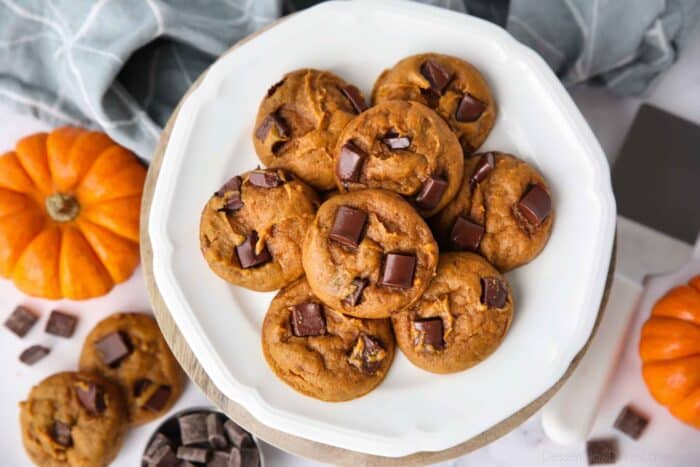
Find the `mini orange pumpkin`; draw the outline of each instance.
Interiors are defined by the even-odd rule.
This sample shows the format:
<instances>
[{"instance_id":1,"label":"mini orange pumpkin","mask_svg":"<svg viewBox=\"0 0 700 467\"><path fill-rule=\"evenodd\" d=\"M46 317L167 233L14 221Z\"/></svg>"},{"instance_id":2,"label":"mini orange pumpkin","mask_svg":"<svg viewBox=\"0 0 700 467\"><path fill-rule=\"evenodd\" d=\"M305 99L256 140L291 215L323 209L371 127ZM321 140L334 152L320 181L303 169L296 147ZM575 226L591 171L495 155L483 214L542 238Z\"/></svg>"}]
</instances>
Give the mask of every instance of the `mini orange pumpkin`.
<instances>
[{"instance_id":1,"label":"mini orange pumpkin","mask_svg":"<svg viewBox=\"0 0 700 467\"><path fill-rule=\"evenodd\" d=\"M652 310L651 315L642 328L639 346L639 352L643 363L642 372L644 380L651 394L658 402L667 407L676 418L688 424L700 429L700 276L695 276L688 284L673 288L656 303Z\"/></svg>"},{"instance_id":2,"label":"mini orange pumpkin","mask_svg":"<svg viewBox=\"0 0 700 467\"><path fill-rule=\"evenodd\" d=\"M19 141L14 151L0 156L0 275L12 279L20 290L30 295L53 299L85 299L105 294L115 285L129 278L139 263L139 211L146 170L133 154L113 141L103 133L67 127L48 133L34 134Z\"/></svg>"}]
</instances>

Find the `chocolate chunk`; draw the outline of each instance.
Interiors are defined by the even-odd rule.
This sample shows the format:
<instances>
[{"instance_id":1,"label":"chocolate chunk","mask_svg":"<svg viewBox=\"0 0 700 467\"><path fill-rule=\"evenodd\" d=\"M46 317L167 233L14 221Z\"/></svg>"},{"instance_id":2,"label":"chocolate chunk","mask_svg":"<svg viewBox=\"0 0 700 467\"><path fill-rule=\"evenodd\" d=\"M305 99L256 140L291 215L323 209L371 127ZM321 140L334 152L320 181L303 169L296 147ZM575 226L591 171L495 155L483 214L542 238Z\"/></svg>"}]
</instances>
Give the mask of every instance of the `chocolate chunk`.
<instances>
[{"instance_id":1,"label":"chocolate chunk","mask_svg":"<svg viewBox=\"0 0 700 467\"><path fill-rule=\"evenodd\" d=\"M208 435L206 421L207 413L199 412L180 416L178 419L180 430L181 440L183 445L188 445L208 442Z\"/></svg>"},{"instance_id":2,"label":"chocolate chunk","mask_svg":"<svg viewBox=\"0 0 700 467\"><path fill-rule=\"evenodd\" d=\"M248 182L252 185L263 188L274 188L279 186L283 184L283 182L280 178L276 172L272 171L257 170L251 172L248 177Z\"/></svg>"},{"instance_id":3,"label":"chocolate chunk","mask_svg":"<svg viewBox=\"0 0 700 467\"><path fill-rule=\"evenodd\" d=\"M361 93L357 87L353 85L350 85L339 88L344 95L350 102L353 107L358 114L362 112L368 108L365 100Z\"/></svg>"},{"instance_id":4,"label":"chocolate chunk","mask_svg":"<svg viewBox=\"0 0 700 467\"><path fill-rule=\"evenodd\" d=\"M270 130L274 127L276 128L280 138L287 138L290 132L286 122L284 120L279 114L279 112L273 112L265 117L257 129L255 133L256 138L261 141L265 141Z\"/></svg>"},{"instance_id":5,"label":"chocolate chunk","mask_svg":"<svg viewBox=\"0 0 700 467\"><path fill-rule=\"evenodd\" d=\"M88 382L80 381L75 388L77 397L80 402L87 411L94 415L98 415L104 411L106 407L102 387L92 382Z\"/></svg>"},{"instance_id":6,"label":"chocolate chunk","mask_svg":"<svg viewBox=\"0 0 700 467\"><path fill-rule=\"evenodd\" d=\"M180 467L180 462L177 458L174 449L169 445L165 444L155 448L149 457L152 461L148 462L148 467Z\"/></svg>"},{"instance_id":7,"label":"chocolate chunk","mask_svg":"<svg viewBox=\"0 0 700 467\"><path fill-rule=\"evenodd\" d=\"M76 316L63 312L54 309L51 313L44 332L66 338L70 338L73 334L78 320Z\"/></svg>"},{"instance_id":8,"label":"chocolate chunk","mask_svg":"<svg viewBox=\"0 0 700 467\"><path fill-rule=\"evenodd\" d=\"M507 289L504 281L500 278L488 277L481 278L482 293L481 291L481 302L489 308L501 308L506 304L507 296Z\"/></svg>"},{"instance_id":9,"label":"chocolate chunk","mask_svg":"<svg viewBox=\"0 0 700 467\"><path fill-rule=\"evenodd\" d=\"M117 367L125 357L127 357L131 352L131 344L126 334L120 331L116 331L106 335L94 343L94 345L103 363L113 368Z\"/></svg>"},{"instance_id":10,"label":"chocolate chunk","mask_svg":"<svg viewBox=\"0 0 700 467\"><path fill-rule=\"evenodd\" d=\"M265 244L261 252L256 253L256 245L258 241L258 235L256 231L253 231L247 235L245 240L242 244L235 247L235 251L241 268L245 269L257 266L269 262L272 258Z\"/></svg>"},{"instance_id":11,"label":"chocolate chunk","mask_svg":"<svg viewBox=\"0 0 700 467\"><path fill-rule=\"evenodd\" d=\"M240 193L237 193L232 195L229 199L227 199L223 207L218 211L222 211L232 213L237 211L241 209L244 205Z\"/></svg>"},{"instance_id":12,"label":"chocolate chunk","mask_svg":"<svg viewBox=\"0 0 700 467\"><path fill-rule=\"evenodd\" d=\"M425 100L425 104L429 107L434 109L438 107L441 95L429 88L425 89L421 89L421 93Z\"/></svg>"},{"instance_id":13,"label":"chocolate chunk","mask_svg":"<svg viewBox=\"0 0 700 467\"><path fill-rule=\"evenodd\" d=\"M393 288L408 289L412 287L417 258L413 255L390 253L385 255L383 269L379 285Z\"/></svg>"},{"instance_id":14,"label":"chocolate chunk","mask_svg":"<svg viewBox=\"0 0 700 467\"><path fill-rule=\"evenodd\" d=\"M144 404L143 407L154 412L159 412L166 406L172 391L170 386L165 385L161 385L148 399Z\"/></svg>"},{"instance_id":15,"label":"chocolate chunk","mask_svg":"<svg viewBox=\"0 0 700 467\"><path fill-rule=\"evenodd\" d=\"M28 332L32 328L39 318L37 315L26 307L22 306L17 306L4 323L4 326L20 337L24 337Z\"/></svg>"},{"instance_id":16,"label":"chocolate chunk","mask_svg":"<svg viewBox=\"0 0 700 467\"><path fill-rule=\"evenodd\" d=\"M362 369L365 374L371 375L375 373L379 368L387 353L378 340L365 334L361 334L359 338L363 340L362 363Z\"/></svg>"},{"instance_id":17,"label":"chocolate chunk","mask_svg":"<svg viewBox=\"0 0 700 467\"><path fill-rule=\"evenodd\" d=\"M292 308L291 325L293 334L298 337L303 337L325 335L326 329L322 306L317 303L306 302L297 305Z\"/></svg>"},{"instance_id":18,"label":"chocolate chunk","mask_svg":"<svg viewBox=\"0 0 700 467\"><path fill-rule=\"evenodd\" d=\"M340 206L336 212L333 225L329 234L329 238L348 247L357 248L363 235L364 229L367 219L367 214L362 210L346 206Z\"/></svg>"},{"instance_id":19,"label":"chocolate chunk","mask_svg":"<svg viewBox=\"0 0 700 467\"><path fill-rule=\"evenodd\" d=\"M438 205L446 189L448 184L446 180L433 177L429 177L424 183L420 191L415 200L418 207L424 210L432 210Z\"/></svg>"},{"instance_id":20,"label":"chocolate chunk","mask_svg":"<svg viewBox=\"0 0 700 467\"><path fill-rule=\"evenodd\" d=\"M244 448L240 449L241 467L259 467L260 459L259 453L257 449L253 448ZM230 466L233 467L234 463Z\"/></svg>"},{"instance_id":21,"label":"chocolate chunk","mask_svg":"<svg viewBox=\"0 0 700 467\"><path fill-rule=\"evenodd\" d=\"M411 143L411 139L407 136L401 136L397 133L392 131L388 133L382 138L382 142L391 149L405 149L409 147Z\"/></svg>"},{"instance_id":22,"label":"chocolate chunk","mask_svg":"<svg viewBox=\"0 0 700 467\"><path fill-rule=\"evenodd\" d=\"M155 435L146 449L143 456L143 461L149 464L155 464L161 454L161 450L163 446L172 446L171 440L161 433L157 433Z\"/></svg>"},{"instance_id":23,"label":"chocolate chunk","mask_svg":"<svg viewBox=\"0 0 700 467\"><path fill-rule=\"evenodd\" d=\"M55 421L52 426L51 433L51 438L58 444L64 447L69 447L73 445L70 426L59 421Z\"/></svg>"},{"instance_id":24,"label":"chocolate chunk","mask_svg":"<svg viewBox=\"0 0 700 467\"><path fill-rule=\"evenodd\" d=\"M440 64L432 60L427 60L420 68L421 73L429 83L432 90L438 94L442 95L445 89L451 80L451 74Z\"/></svg>"},{"instance_id":25,"label":"chocolate chunk","mask_svg":"<svg viewBox=\"0 0 700 467\"><path fill-rule=\"evenodd\" d=\"M368 280L360 278L354 278L351 284L354 288L353 292L351 293L342 300L343 303L349 306L355 306L360 303L362 296L363 290L368 284Z\"/></svg>"},{"instance_id":26,"label":"chocolate chunk","mask_svg":"<svg viewBox=\"0 0 700 467\"><path fill-rule=\"evenodd\" d=\"M274 142L271 147L271 150L273 154L277 156L283 150L287 143L287 141L281 140Z\"/></svg>"},{"instance_id":27,"label":"chocolate chunk","mask_svg":"<svg viewBox=\"0 0 700 467\"><path fill-rule=\"evenodd\" d=\"M50 349L46 347L39 345L33 345L21 352L19 359L23 364L32 365L42 359L50 353Z\"/></svg>"},{"instance_id":28,"label":"chocolate chunk","mask_svg":"<svg viewBox=\"0 0 700 467\"><path fill-rule=\"evenodd\" d=\"M542 223L551 213L551 200L548 193L539 185L531 185L528 189L525 194L520 200L517 205L519 212L532 224L538 228Z\"/></svg>"},{"instance_id":29,"label":"chocolate chunk","mask_svg":"<svg viewBox=\"0 0 700 467\"><path fill-rule=\"evenodd\" d=\"M489 173L495 168L495 158L494 153L490 152L482 155L479 161L475 167L474 171L469 180L471 188L474 188L474 186L484 180Z\"/></svg>"},{"instance_id":30,"label":"chocolate chunk","mask_svg":"<svg viewBox=\"0 0 700 467\"><path fill-rule=\"evenodd\" d=\"M146 378L141 378L134 382L133 387L133 393L134 397L139 397L152 385L152 381Z\"/></svg>"},{"instance_id":31,"label":"chocolate chunk","mask_svg":"<svg viewBox=\"0 0 700 467\"><path fill-rule=\"evenodd\" d=\"M236 191L240 192L241 184L241 176L234 176L225 183L215 194L218 197L223 197L228 192L236 192Z\"/></svg>"},{"instance_id":32,"label":"chocolate chunk","mask_svg":"<svg viewBox=\"0 0 700 467\"><path fill-rule=\"evenodd\" d=\"M206 417L206 423L209 443L213 448L220 449L224 449L229 445L225 435L223 427L222 417L215 413L211 413Z\"/></svg>"},{"instance_id":33,"label":"chocolate chunk","mask_svg":"<svg viewBox=\"0 0 700 467\"><path fill-rule=\"evenodd\" d=\"M614 427L627 435L631 438L635 440L639 439L649 422L648 418L640 413L628 404L621 411L614 423Z\"/></svg>"},{"instance_id":34,"label":"chocolate chunk","mask_svg":"<svg viewBox=\"0 0 700 467\"><path fill-rule=\"evenodd\" d=\"M208 461L209 455L209 450L201 448L184 446L177 447L176 457L179 459L189 461L203 463Z\"/></svg>"},{"instance_id":35,"label":"chocolate chunk","mask_svg":"<svg viewBox=\"0 0 700 467\"><path fill-rule=\"evenodd\" d=\"M230 442L235 446L239 448L242 448L250 444L252 444L252 440L247 432L239 426L229 419L224 422L224 429Z\"/></svg>"},{"instance_id":36,"label":"chocolate chunk","mask_svg":"<svg viewBox=\"0 0 700 467\"><path fill-rule=\"evenodd\" d=\"M478 120L486 108L486 104L480 101L468 93L465 93L462 98L455 113L455 119L460 122L472 122Z\"/></svg>"},{"instance_id":37,"label":"chocolate chunk","mask_svg":"<svg viewBox=\"0 0 700 467\"><path fill-rule=\"evenodd\" d=\"M363 151L352 142L348 142L341 148L338 160L336 170L337 175L340 180L346 182L356 182L359 180L362 164L366 156Z\"/></svg>"},{"instance_id":38,"label":"chocolate chunk","mask_svg":"<svg viewBox=\"0 0 700 467\"><path fill-rule=\"evenodd\" d=\"M230 452L226 451L213 451L210 460L206 464L207 467L229 467Z\"/></svg>"},{"instance_id":39,"label":"chocolate chunk","mask_svg":"<svg viewBox=\"0 0 700 467\"><path fill-rule=\"evenodd\" d=\"M242 461L241 450L236 447L232 447L229 453L229 462L228 467L242 467Z\"/></svg>"},{"instance_id":40,"label":"chocolate chunk","mask_svg":"<svg viewBox=\"0 0 700 467\"><path fill-rule=\"evenodd\" d=\"M587 442L586 448L588 464L590 465L603 464L612 464L616 462L618 457L618 448L617 441L611 438L609 439L603 439L591 440Z\"/></svg>"},{"instance_id":41,"label":"chocolate chunk","mask_svg":"<svg viewBox=\"0 0 700 467\"><path fill-rule=\"evenodd\" d=\"M462 217L457 218L450 234L450 241L452 246L456 249L474 251L478 251L479 246L485 232L484 227Z\"/></svg>"},{"instance_id":42,"label":"chocolate chunk","mask_svg":"<svg viewBox=\"0 0 700 467\"><path fill-rule=\"evenodd\" d=\"M441 318L431 318L427 319L415 320L413 323L414 328L419 332L424 346L430 346L436 350L440 350L444 348L443 329L443 323Z\"/></svg>"},{"instance_id":43,"label":"chocolate chunk","mask_svg":"<svg viewBox=\"0 0 700 467\"><path fill-rule=\"evenodd\" d=\"M279 87L283 85L286 80L286 78L281 79L281 80L274 84L269 88L268 89L266 93L266 97L271 97Z\"/></svg>"}]
</instances>

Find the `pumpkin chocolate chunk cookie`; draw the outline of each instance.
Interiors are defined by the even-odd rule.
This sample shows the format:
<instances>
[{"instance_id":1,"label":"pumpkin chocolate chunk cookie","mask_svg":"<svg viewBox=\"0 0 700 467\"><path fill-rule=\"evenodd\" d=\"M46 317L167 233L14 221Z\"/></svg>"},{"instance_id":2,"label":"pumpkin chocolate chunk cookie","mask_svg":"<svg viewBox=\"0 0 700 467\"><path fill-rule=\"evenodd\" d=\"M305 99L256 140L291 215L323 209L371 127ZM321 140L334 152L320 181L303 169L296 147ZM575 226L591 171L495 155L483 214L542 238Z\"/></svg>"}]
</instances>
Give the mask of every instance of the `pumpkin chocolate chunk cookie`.
<instances>
[{"instance_id":1,"label":"pumpkin chocolate chunk cookie","mask_svg":"<svg viewBox=\"0 0 700 467\"><path fill-rule=\"evenodd\" d=\"M259 107L253 138L255 149L261 161L269 167L287 169L316 189L323 191L334 189L335 185L333 170L333 152L338 136L347 123L366 108L365 98L357 88L330 72L311 69L302 69L288 73L268 90Z\"/></svg>"},{"instance_id":2,"label":"pumpkin chocolate chunk cookie","mask_svg":"<svg viewBox=\"0 0 700 467\"><path fill-rule=\"evenodd\" d=\"M488 85L481 73L472 65L465 61L455 57L433 53L428 53L408 57L400 61L392 68L383 72L375 83L372 96L375 104L396 99L420 102L436 110L450 125L457 135L465 153L470 154L482 145L494 125L496 117L496 106Z\"/></svg>"},{"instance_id":3,"label":"pumpkin chocolate chunk cookie","mask_svg":"<svg viewBox=\"0 0 700 467\"><path fill-rule=\"evenodd\" d=\"M437 245L428 227L416 211L397 194L384 190L369 189L336 195L322 204L306 235L303 253L303 264L310 287L319 299L331 308L346 314L362 318L384 318L416 301L428 285L434 275L438 256Z\"/></svg>"},{"instance_id":4,"label":"pumpkin chocolate chunk cookie","mask_svg":"<svg viewBox=\"0 0 700 467\"><path fill-rule=\"evenodd\" d=\"M304 394L321 400L334 402L350 400L364 395L379 385L386 375L394 358L395 344L389 319L371 320L348 317L326 306L314 295L305 279L300 279L279 292L271 303L263 324L262 333L262 347L267 362L277 376L294 389Z\"/></svg>"},{"instance_id":5,"label":"pumpkin chocolate chunk cookie","mask_svg":"<svg viewBox=\"0 0 700 467\"><path fill-rule=\"evenodd\" d=\"M201 250L211 269L228 282L257 291L269 291L278 289L288 284L302 275L302 242L307 229L314 217L319 201L316 193L306 184L284 171L277 169L263 170L259 169L232 178L211 197L202 213L200 227L200 242Z\"/></svg>"},{"instance_id":6,"label":"pumpkin chocolate chunk cookie","mask_svg":"<svg viewBox=\"0 0 700 467\"><path fill-rule=\"evenodd\" d=\"M22 438L26 452L35 464L46 467L102 467L108 465L116 456L122 444L128 421L128 417L121 390L114 384L96 374L77 372L64 372L50 376L32 388L26 401L20 402L20 421Z\"/></svg>"},{"instance_id":7,"label":"pumpkin chocolate chunk cookie","mask_svg":"<svg viewBox=\"0 0 700 467\"><path fill-rule=\"evenodd\" d=\"M441 254L436 276L419 301L407 309L392 315L392 322L398 345L409 360L419 367L435 373L447 373L461 371L481 362L496 349L503 339L512 320L514 305L509 285L499 273L482 258L474 253L459 253Z\"/></svg>"},{"instance_id":8,"label":"pumpkin chocolate chunk cookie","mask_svg":"<svg viewBox=\"0 0 700 467\"><path fill-rule=\"evenodd\" d=\"M439 213L431 219L431 225L443 249L475 251L481 254L499 270L505 272L531 261L540 253L548 241L554 220L554 213L549 186L541 174L527 163L511 155L497 152L490 152L473 156L465 161L464 180L457 196Z\"/></svg>"},{"instance_id":9,"label":"pumpkin chocolate chunk cookie","mask_svg":"<svg viewBox=\"0 0 700 467\"><path fill-rule=\"evenodd\" d=\"M422 104L408 101L385 101L358 116L347 125L339 137L335 153L337 182L341 192L370 188L381 188L396 192L412 203L423 216L429 217L446 205L458 191L463 176L463 154L457 138L440 116Z\"/></svg>"},{"instance_id":10,"label":"pumpkin chocolate chunk cookie","mask_svg":"<svg viewBox=\"0 0 700 467\"><path fill-rule=\"evenodd\" d=\"M81 354L79 365L81 371L87 371L101 374L121 387L126 397L130 421L135 425L142 424L159 417L169 410L181 395L185 382L184 374L167 345L154 318L145 313L118 313L108 317L97 324L86 337Z\"/></svg>"}]
</instances>

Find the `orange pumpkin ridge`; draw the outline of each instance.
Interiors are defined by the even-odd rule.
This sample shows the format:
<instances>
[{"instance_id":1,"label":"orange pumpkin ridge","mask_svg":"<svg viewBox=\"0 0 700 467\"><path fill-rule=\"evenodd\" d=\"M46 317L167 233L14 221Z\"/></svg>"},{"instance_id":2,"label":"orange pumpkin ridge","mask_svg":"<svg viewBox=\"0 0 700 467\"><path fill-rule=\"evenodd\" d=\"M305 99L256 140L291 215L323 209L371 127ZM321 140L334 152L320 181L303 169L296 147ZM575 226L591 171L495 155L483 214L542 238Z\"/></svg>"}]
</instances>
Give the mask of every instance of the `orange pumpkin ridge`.
<instances>
[{"instance_id":1,"label":"orange pumpkin ridge","mask_svg":"<svg viewBox=\"0 0 700 467\"><path fill-rule=\"evenodd\" d=\"M66 126L48 133L38 133L19 140L14 151L0 156L0 275L12 279L18 288L29 295L52 299L66 298L79 300L100 296L130 277L139 263L139 212L146 169L131 152L115 143L104 133Z\"/></svg>"}]
</instances>

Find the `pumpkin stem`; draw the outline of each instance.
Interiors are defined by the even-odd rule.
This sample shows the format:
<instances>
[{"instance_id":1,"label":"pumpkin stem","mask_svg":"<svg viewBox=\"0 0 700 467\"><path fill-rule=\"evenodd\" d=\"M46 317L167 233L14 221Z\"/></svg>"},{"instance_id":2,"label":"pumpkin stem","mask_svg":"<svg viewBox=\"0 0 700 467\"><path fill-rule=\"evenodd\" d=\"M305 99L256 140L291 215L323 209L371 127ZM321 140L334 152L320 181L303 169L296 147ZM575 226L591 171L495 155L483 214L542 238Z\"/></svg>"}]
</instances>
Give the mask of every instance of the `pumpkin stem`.
<instances>
[{"instance_id":1,"label":"pumpkin stem","mask_svg":"<svg viewBox=\"0 0 700 467\"><path fill-rule=\"evenodd\" d=\"M57 222L69 222L75 219L78 215L80 211L80 205L75 197L59 193L56 193L47 197L45 201L46 210L51 219Z\"/></svg>"}]
</instances>

